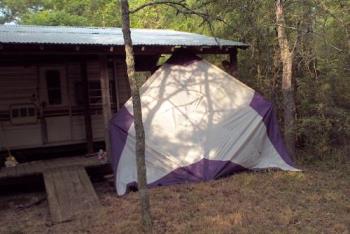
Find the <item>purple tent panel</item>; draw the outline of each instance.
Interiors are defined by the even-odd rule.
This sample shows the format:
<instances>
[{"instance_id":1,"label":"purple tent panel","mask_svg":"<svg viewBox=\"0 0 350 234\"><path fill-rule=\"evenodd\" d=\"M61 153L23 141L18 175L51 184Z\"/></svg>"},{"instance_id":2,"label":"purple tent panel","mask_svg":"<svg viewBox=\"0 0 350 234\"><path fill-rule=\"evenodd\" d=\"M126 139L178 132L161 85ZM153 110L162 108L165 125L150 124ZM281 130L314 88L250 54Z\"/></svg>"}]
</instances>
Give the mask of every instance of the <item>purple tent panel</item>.
<instances>
[{"instance_id":1,"label":"purple tent panel","mask_svg":"<svg viewBox=\"0 0 350 234\"><path fill-rule=\"evenodd\" d=\"M262 118L267 130L267 134L272 144L283 160L289 165L293 167L294 167L294 163L291 159L289 155L286 147L283 141L283 139L279 129L278 122L276 116L276 115L273 110L272 104L256 92L255 92L254 96L250 104L250 105Z\"/></svg>"}]
</instances>

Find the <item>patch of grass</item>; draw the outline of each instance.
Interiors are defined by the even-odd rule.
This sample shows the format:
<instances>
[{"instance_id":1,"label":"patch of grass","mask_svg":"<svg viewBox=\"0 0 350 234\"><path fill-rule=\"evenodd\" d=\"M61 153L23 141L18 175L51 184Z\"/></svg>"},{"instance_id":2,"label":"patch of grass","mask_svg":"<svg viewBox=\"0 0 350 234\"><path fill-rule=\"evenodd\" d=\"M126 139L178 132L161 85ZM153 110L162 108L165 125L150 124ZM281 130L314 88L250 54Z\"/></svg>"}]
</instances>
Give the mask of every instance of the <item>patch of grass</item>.
<instances>
[{"instance_id":1,"label":"patch of grass","mask_svg":"<svg viewBox=\"0 0 350 234\"><path fill-rule=\"evenodd\" d=\"M243 173L211 182L160 187L150 190L152 215L154 219L155 233L318 233L349 233L350 227L350 163L343 163L331 166L327 163L301 167L303 172L293 172L271 171L262 173L254 172ZM131 193L121 198L116 195L113 188L104 183L95 185L103 207L89 214L82 214L71 222L54 225L49 225L50 219L46 202L32 208L16 211L10 205L2 206L0 224L0 233L7 233L13 226L18 230L24 230L28 233L141 233L138 193ZM0 203L5 200L10 204L13 197L1 197Z\"/></svg>"}]
</instances>

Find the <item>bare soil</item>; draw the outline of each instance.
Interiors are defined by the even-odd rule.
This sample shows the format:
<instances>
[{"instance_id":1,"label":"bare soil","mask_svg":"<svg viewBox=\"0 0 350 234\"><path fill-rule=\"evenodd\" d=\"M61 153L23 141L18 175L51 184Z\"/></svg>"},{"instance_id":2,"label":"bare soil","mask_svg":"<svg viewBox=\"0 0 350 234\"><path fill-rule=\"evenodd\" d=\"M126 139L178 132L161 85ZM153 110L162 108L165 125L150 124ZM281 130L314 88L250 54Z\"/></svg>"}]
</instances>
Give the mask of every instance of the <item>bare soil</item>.
<instances>
[{"instance_id":1,"label":"bare soil","mask_svg":"<svg viewBox=\"0 0 350 234\"><path fill-rule=\"evenodd\" d=\"M276 171L253 173L242 173L215 181L193 184L186 184L155 188L150 190L152 213L154 220L155 233L349 233L350 227L350 163L346 163L339 165L326 165L322 164L303 168L305 172L297 173ZM58 224L52 224L49 214L47 201L43 192L15 194L0 197L0 233L99 233L141 233L137 192L132 192L123 197L117 197L113 187L104 181L94 184L102 205L100 209L78 215L71 221Z\"/></svg>"}]
</instances>

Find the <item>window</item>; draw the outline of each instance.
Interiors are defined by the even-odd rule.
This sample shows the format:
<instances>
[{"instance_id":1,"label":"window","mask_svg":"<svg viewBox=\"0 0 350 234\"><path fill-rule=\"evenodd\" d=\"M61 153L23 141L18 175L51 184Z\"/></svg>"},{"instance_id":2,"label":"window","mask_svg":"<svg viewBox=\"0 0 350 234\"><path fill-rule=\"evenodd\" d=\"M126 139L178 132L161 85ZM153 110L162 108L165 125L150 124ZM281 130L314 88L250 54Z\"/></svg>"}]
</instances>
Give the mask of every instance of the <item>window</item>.
<instances>
[{"instance_id":1,"label":"window","mask_svg":"<svg viewBox=\"0 0 350 234\"><path fill-rule=\"evenodd\" d=\"M19 110L17 109L12 109L12 113L11 118L18 118L19 116Z\"/></svg>"},{"instance_id":2,"label":"window","mask_svg":"<svg viewBox=\"0 0 350 234\"><path fill-rule=\"evenodd\" d=\"M84 103L84 98L83 87L82 82L75 82L74 85L74 90L75 104L79 105L79 106L84 104L85 102Z\"/></svg>"},{"instance_id":3,"label":"window","mask_svg":"<svg viewBox=\"0 0 350 234\"><path fill-rule=\"evenodd\" d=\"M91 80L89 81L88 82L88 86L89 104L92 105L102 105L102 97L100 81L98 80ZM74 87L75 93L75 100L76 104L81 105L84 103L83 88L82 81L81 83L80 81L75 83ZM115 103L116 96L115 89L114 81L110 81L109 88L110 88L110 92L111 104Z\"/></svg>"},{"instance_id":4,"label":"window","mask_svg":"<svg viewBox=\"0 0 350 234\"><path fill-rule=\"evenodd\" d=\"M89 97L89 101L90 105L98 104L102 104L102 98L100 81L89 81L88 83Z\"/></svg>"},{"instance_id":5,"label":"window","mask_svg":"<svg viewBox=\"0 0 350 234\"><path fill-rule=\"evenodd\" d=\"M11 123L14 124L32 124L37 122L37 113L36 108L34 104L15 104L10 106L10 113Z\"/></svg>"},{"instance_id":6,"label":"window","mask_svg":"<svg viewBox=\"0 0 350 234\"><path fill-rule=\"evenodd\" d=\"M51 105L58 105L62 104L62 92L61 88L60 71L58 70L47 70L45 73L45 78L47 87L48 97L48 104Z\"/></svg>"},{"instance_id":7,"label":"window","mask_svg":"<svg viewBox=\"0 0 350 234\"><path fill-rule=\"evenodd\" d=\"M22 117L26 117L27 115L28 110L27 112L28 109L26 107L22 107L21 109L20 107L20 116Z\"/></svg>"}]
</instances>

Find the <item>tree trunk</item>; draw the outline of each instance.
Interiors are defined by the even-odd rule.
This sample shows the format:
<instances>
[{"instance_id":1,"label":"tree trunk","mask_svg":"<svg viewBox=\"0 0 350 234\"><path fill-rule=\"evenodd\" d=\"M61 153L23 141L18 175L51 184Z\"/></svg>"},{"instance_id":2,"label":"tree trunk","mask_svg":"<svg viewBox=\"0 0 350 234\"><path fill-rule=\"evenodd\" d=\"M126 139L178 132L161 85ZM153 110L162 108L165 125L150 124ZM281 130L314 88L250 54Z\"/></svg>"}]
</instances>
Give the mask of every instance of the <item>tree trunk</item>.
<instances>
[{"instance_id":1,"label":"tree trunk","mask_svg":"<svg viewBox=\"0 0 350 234\"><path fill-rule=\"evenodd\" d=\"M295 102L293 92L292 72L293 62L293 54L289 47L289 42L286 33L285 28L286 26L284 16L284 11L283 4L282 0L276 0L276 17L278 40L283 69L282 76L282 88L283 98L284 120L284 135L287 146L289 153L294 160L295 158Z\"/></svg>"},{"instance_id":2,"label":"tree trunk","mask_svg":"<svg viewBox=\"0 0 350 234\"><path fill-rule=\"evenodd\" d=\"M143 124L142 120L142 116L141 101L139 91L135 77L135 64L133 48L132 44L130 28L129 9L128 0L121 0L122 26L125 48L126 56L127 72L131 90L131 94L132 98L134 119L134 124L136 135L136 152L137 166L138 188L140 198L141 208L141 213L144 230L147 233L152 233L152 221L150 211L150 205L148 191L146 185L147 185L146 176L145 149L145 137Z\"/></svg>"}]
</instances>

